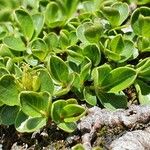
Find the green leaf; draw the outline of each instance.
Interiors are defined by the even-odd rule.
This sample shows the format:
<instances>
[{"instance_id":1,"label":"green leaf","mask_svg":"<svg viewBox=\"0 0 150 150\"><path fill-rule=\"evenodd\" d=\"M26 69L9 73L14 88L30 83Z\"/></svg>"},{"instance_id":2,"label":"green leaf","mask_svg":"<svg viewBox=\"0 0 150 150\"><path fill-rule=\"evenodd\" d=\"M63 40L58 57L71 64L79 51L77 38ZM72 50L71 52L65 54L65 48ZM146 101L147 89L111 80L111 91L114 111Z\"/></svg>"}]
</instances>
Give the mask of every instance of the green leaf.
<instances>
[{"instance_id":1,"label":"green leaf","mask_svg":"<svg viewBox=\"0 0 150 150\"><path fill-rule=\"evenodd\" d=\"M128 103L127 98L126 96L122 94L108 93L103 93L99 91L96 92L96 93L98 97L98 98L104 107L111 110L115 110L119 108L127 108L127 101Z\"/></svg>"},{"instance_id":2,"label":"green leaf","mask_svg":"<svg viewBox=\"0 0 150 150\"><path fill-rule=\"evenodd\" d=\"M64 119L61 115L62 110L65 105L66 107L66 103L67 104L65 100L58 100L52 103L51 112L51 116L53 121L58 124L64 121L62 120Z\"/></svg>"},{"instance_id":3,"label":"green leaf","mask_svg":"<svg viewBox=\"0 0 150 150\"><path fill-rule=\"evenodd\" d=\"M6 45L6 44L1 44L0 53L1 58L2 57L6 57L7 56L13 58L11 57L15 57L14 56L12 52ZM2 42L4 43L4 41Z\"/></svg>"},{"instance_id":4,"label":"green leaf","mask_svg":"<svg viewBox=\"0 0 150 150\"><path fill-rule=\"evenodd\" d=\"M44 60L47 55L48 51L48 48L44 40L43 40L39 38L37 39L36 39L33 41L32 42L30 46L31 46L31 48L33 55L40 59L42 62Z\"/></svg>"},{"instance_id":5,"label":"green leaf","mask_svg":"<svg viewBox=\"0 0 150 150\"><path fill-rule=\"evenodd\" d=\"M77 27L76 32L77 36L80 41L84 43L88 43L88 40L86 38L84 33L87 28L93 25L91 22L86 22L82 24Z\"/></svg>"},{"instance_id":6,"label":"green leaf","mask_svg":"<svg viewBox=\"0 0 150 150\"><path fill-rule=\"evenodd\" d=\"M118 63L120 63L124 62L132 56L133 52L135 47L134 48L134 44L133 42L122 37L123 36L119 34L115 36L110 42L108 40L108 49L105 49L105 54L107 55L109 59L114 61Z\"/></svg>"},{"instance_id":7,"label":"green leaf","mask_svg":"<svg viewBox=\"0 0 150 150\"><path fill-rule=\"evenodd\" d=\"M150 73L150 60L148 56L147 58L143 59L137 66L138 76L141 78L143 78L147 80L148 81L150 81L150 77L149 79Z\"/></svg>"},{"instance_id":8,"label":"green leaf","mask_svg":"<svg viewBox=\"0 0 150 150\"><path fill-rule=\"evenodd\" d=\"M102 8L103 14L108 20L113 27L121 25L125 20L128 16L129 14L129 8L127 4L126 3L118 2L114 4L110 7L111 6L107 6L106 8L106 6Z\"/></svg>"},{"instance_id":9,"label":"green leaf","mask_svg":"<svg viewBox=\"0 0 150 150\"><path fill-rule=\"evenodd\" d=\"M141 79L137 79L136 82L140 87L141 91L142 96L143 95L147 95L150 94L150 85L146 82L142 81Z\"/></svg>"},{"instance_id":10,"label":"green leaf","mask_svg":"<svg viewBox=\"0 0 150 150\"><path fill-rule=\"evenodd\" d=\"M26 49L25 45L19 36L18 38L17 38L13 36L8 36L4 38L4 41L3 41L6 46L13 50L20 51L25 51Z\"/></svg>"},{"instance_id":11,"label":"green leaf","mask_svg":"<svg viewBox=\"0 0 150 150\"><path fill-rule=\"evenodd\" d=\"M81 70L80 72L80 76L81 86L84 82L84 80L85 82L88 78L90 74L91 70L91 66L92 64L90 60L86 57L85 58L81 64L80 66Z\"/></svg>"},{"instance_id":12,"label":"green leaf","mask_svg":"<svg viewBox=\"0 0 150 150\"><path fill-rule=\"evenodd\" d=\"M139 26L143 29L141 31L141 35L143 35L145 37L150 37L150 30L149 32L150 26L149 28L150 20L150 14L149 17L145 17L142 15L140 15L139 18Z\"/></svg>"},{"instance_id":13,"label":"green leaf","mask_svg":"<svg viewBox=\"0 0 150 150\"><path fill-rule=\"evenodd\" d=\"M49 111L51 103L50 97L49 94L45 93L38 93L30 91L23 91L22 93L21 91L20 98L21 108L24 113L32 117L46 117L46 119L49 115Z\"/></svg>"},{"instance_id":14,"label":"green leaf","mask_svg":"<svg viewBox=\"0 0 150 150\"><path fill-rule=\"evenodd\" d=\"M110 49L114 52L118 54L119 54L123 51L124 45L124 43L122 35L118 34L118 35L114 37L111 41L110 45Z\"/></svg>"},{"instance_id":15,"label":"green leaf","mask_svg":"<svg viewBox=\"0 0 150 150\"><path fill-rule=\"evenodd\" d=\"M77 99L71 98L66 100L67 104L78 104Z\"/></svg>"},{"instance_id":16,"label":"green leaf","mask_svg":"<svg viewBox=\"0 0 150 150\"><path fill-rule=\"evenodd\" d=\"M85 30L84 34L87 40L91 43L96 43L97 44L99 42L100 38L101 34L102 36L103 29L102 25L97 24L92 26L91 26L86 29Z\"/></svg>"},{"instance_id":17,"label":"green leaf","mask_svg":"<svg viewBox=\"0 0 150 150\"><path fill-rule=\"evenodd\" d=\"M15 13L16 19L19 24L22 31L24 35L28 42L30 39L31 39L34 32L34 26L31 16L25 11L21 9L19 9L15 11Z\"/></svg>"},{"instance_id":18,"label":"green leaf","mask_svg":"<svg viewBox=\"0 0 150 150\"><path fill-rule=\"evenodd\" d=\"M137 76L137 74L135 70L131 68L127 67L121 67L117 68L113 70L107 75L103 81L101 86L100 88L105 91L109 92L113 92L113 93L121 91L128 87L132 84L133 84Z\"/></svg>"},{"instance_id":19,"label":"green leaf","mask_svg":"<svg viewBox=\"0 0 150 150\"><path fill-rule=\"evenodd\" d=\"M71 150L85 150L84 146L81 144L77 144L71 148L73 149Z\"/></svg>"},{"instance_id":20,"label":"green leaf","mask_svg":"<svg viewBox=\"0 0 150 150\"><path fill-rule=\"evenodd\" d=\"M118 10L114 9L116 8L104 7L103 9L103 13L104 15L108 20L112 26L118 26L120 17Z\"/></svg>"},{"instance_id":21,"label":"green leaf","mask_svg":"<svg viewBox=\"0 0 150 150\"><path fill-rule=\"evenodd\" d=\"M68 18L72 16L72 14L76 11L79 1L80 0L74 0L72 1L68 0L64 0L65 2L64 3L67 14L67 16Z\"/></svg>"},{"instance_id":22,"label":"green leaf","mask_svg":"<svg viewBox=\"0 0 150 150\"><path fill-rule=\"evenodd\" d=\"M110 65L106 64L105 64L103 65L102 65L93 69L92 72L92 78L94 81L94 85L95 87L100 86L101 86L103 81L108 74L109 74L112 69L111 69Z\"/></svg>"},{"instance_id":23,"label":"green leaf","mask_svg":"<svg viewBox=\"0 0 150 150\"><path fill-rule=\"evenodd\" d=\"M43 92L50 92L48 93L53 94L54 90L54 85L50 75L47 70L43 69L40 69L37 71L40 82L40 91Z\"/></svg>"},{"instance_id":24,"label":"green leaf","mask_svg":"<svg viewBox=\"0 0 150 150\"><path fill-rule=\"evenodd\" d=\"M139 101L141 105L150 105L150 87L147 83L142 81L143 80L136 80L135 87L137 91Z\"/></svg>"},{"instance_id":25,"label":"green leaf","mask_svg":"<svg viewBox=\"0 0 150 150\"><path fill-rule=\"evenodd\" d=\"M95 106L97 104L97 100L96 95L93 94L96 94L91 92L93 91L91 91L87 88L86 87L83 91L85 101L89 104L93 106Z\"/></svg>"},{"instance_id":26,"label":"green leaf","mask_svg":"<svg viewBox=\"0 0 150 150\"><path fill-rule=\"evenodd\" d=\"M38 36L40 33L44 25L44 15L40 13L39 13L32 15L32 18L35 30L35 36Z\"/></svg>"},{"instance_id":27,"label":"green leaf","mask_svg":"<svg viewBox=\"0 0 150 150\"><path fill-rule=\"evenodd\" d=\"M105 49L105 53L109 59L114 61L119 62L119 61L121 58L122 57L118 54L114 52L107 49Z\"/></svg>"},{"instance_id":28,"label":"green leaf","mask_svg":"<svg viewBox=\"0 0 150 150\"><path fill-rule=\"evenodd\" d=\"M17 114L18 113L20 108L17 106L4 106L2 109L1 114L0 112L0 117L3 125L10 125L14 124Z\"/></svg>"},{"instance_id":29,"label":"green leaf","mask_svg":"<svg viewBox=\"0 0 150 150\"><path fill-rule=\"evenodd\" d=\"M58 36L55 34L57 33L51 32L47 35L46 35L44 39L46 43L48 46L49 50L54 50L57 46L58 48L59 41Z\"/></svg>"},{"instance_id":30,"label":"green leaf","mask_svg":"<svg viewBox=\"0 0 150 150\"><path fill-rule=\"evenodd\" d=\"M112 6L112 7L118 10L120 15L119 21L119 25L121 25L127 18L129 14L129 7L127 3L124 3L118 2L116 3Z\"/></svg>"},{"instance_id":31,"label":"green leaf","mask_svg":"<svg viewBox=\"0 0 150 150\"><path fill-rule=\"evenodd\" d=\"M62 122L64 123L60 123L57 125L58 127L66 132L70 133L74 131L77 127L76 123L72 122Z\"/></svg>"},{"instance_id":32,"label":"green leaf","mask_svg":"<svg viewBox=\"0 0 150 150\"><path fill-rule=\"evenodd\" d=\"M83 55L88 57L92 62L93 65L96 66L100 63L101 58L101 54L100 50L97 45L93 44L89 44L91 45L87 45L83 50Z\"/></svg>"},{"instance_id":33,"label":"green leaf","mask_svg":"<svg viewBox=\"0 0 150 150\"><path fill-rule=\"evenodd\" d=\"M69 32L66 30L61 30L60 33L59 42L59 46L60 44L61 49L66 49L69 45L70 44L69 37Z\"/></svg>"},{"instance_id":34,"label":"green leaf","mask_svg":"<svg viewBox=\"0 0 150 150\"><path fill-rule=\"evenodd\" d=\"M71 31L69 34L69 41L71 46L73 45L77 45L76 44L78 41L76 33L76 29L75 31Z\"/></svg>"},{"instance_id":35,"label":"green leaf","mask_svg":"<svg viewBox=\"0 0 150 150\"><path fill-rule=\"evenodd\" d=\"M143 37L139 37L137 41L137 44L139 51L144 52L149 52L150 50L150 45L149 38Z\"/></svg>"},{"instance_id":36,"label":"green leaf","mask_svg":"<svg viewBox=\"0 0 150 150\"><path fill-rule=\"evenodd\" d=\"M150 8L146 7L139 7L141 8L137 8L133 13L131 17L131 25L135 34L144 36L145 37L150 37L150 25L149 27L150 21Z\"/></svg>"},{"instance_id":37,"label":"green leaf","mask_svg":"<svg viewBox=\"0 0 150 150\"><path fill-rule=\"evenodd\" d=\"M79 120L85 113L86 112L84 107L77 104L67 104L67 105L63 107L61 114L61 115L64 119L65 122L74 122Z\"/></svg>"},{"instance_id":38,"label":"green leaf","mask_svg":"<svg viewBox=\"0 0 150 150\"><path fill-rule=\"evenodd\" d=\"M65 88L59 87L61 88L58 87L55 89L53 95L57 97L59 97L65 95L70 91L70 87L69 86ZM58 90L58 88L59 88L59 89Z\"/></svg>"},{"instance_id":39,"label":"green leaf","mask_svg":"<svg viewBox=\"0 0 150 150\"><path fill-rule=\"evenodd\" d=\"M32 118L28 116L21 111L20 111L17 116L15 122L15 127L18 132L26 132L28 133L36 131L45 126L46 124L47 119L42 117L36 117Z\"/></svg>"},{"instance_id":40,"label":"green leaf","mask_svg":"<svg viewBox=\"0 0 150 150\"><path fill-rule=\"evenodd\" d=\"M4 75L9 74L8 70L6 68L0 67L0 78Z\"/></svg>"},{"instance_id":41,"label":"green leaf","mask_svg":"<svg viewBox=\"0 0 150 150\"><path fill-rule=\"evenodd\" d=\"M49 62L48 67L49 69L53 79L57 82L64 83L66 84L68 82L69 76L69 72L68 67L62 59L56 56L51 56Z\"/></svg>"},{"instance_id":42,"label":"green leaf","mask_svg":"<svg viewBox=\"0 0 150 150\"><path fill-rule=\"evenodd\" d=\"M8 105L10 106L19 105L19 102L18 97L19 91L18 91L15 79L12 75L4 75L6 76L2 76L0 80L0 99L3 103Z\"/></svg>"},{"instance_id":43,"label":"green leaf","mask_svg":"<svg viewBox=\"0 0 150 150\"><path fill-rule=\"evenodd\" d=\"M67 51L68 55L68 56L67 60L70 61L74 62L78 67L79 63L80 65L83 60L84 60L84 56L82 55L82 51L81 47L77 46L73 46L69 47Z\"/></svg>"},{"instance_id":44,"label":"green leaf","mask_svg":"<svg viewBox=\"0 0 150 150\"><path fill-rule=\"evenodd\" d=\"M51 2L47 5L45 13L45 20L47 25L52 28L60 26L62 26L64 21L64 17L63 14L65 14L61 11L63 11L61 7L62 6L60 6L55 2Z\"/></svg>"},{"instance_id":45,"label":"green leaf","mask_svg":"<svg viewBox=\"0 0 150 150\"><path fill-rule=\"evenodd\" d=\"M124 47L122 52L120 54L121 58L122 59L118 62L121 63L129 59L133 54L135 47L133 42L129 40L124 40Z\"/></svg>"}]
</instances>

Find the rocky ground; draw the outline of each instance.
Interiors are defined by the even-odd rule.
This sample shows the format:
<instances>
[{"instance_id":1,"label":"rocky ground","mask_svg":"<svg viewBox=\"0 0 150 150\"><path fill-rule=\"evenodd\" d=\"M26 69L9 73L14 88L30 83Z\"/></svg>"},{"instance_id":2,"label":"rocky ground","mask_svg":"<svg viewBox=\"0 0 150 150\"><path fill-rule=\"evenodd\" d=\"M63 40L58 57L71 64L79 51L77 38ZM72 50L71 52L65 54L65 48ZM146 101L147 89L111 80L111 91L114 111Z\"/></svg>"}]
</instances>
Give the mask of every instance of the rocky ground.
<instances>
[{"instance_id":1,"label":"rocky ground","mask_svg":"<svg viewBox=\"0 0 150 150\"><path fill-rule=\"evenodd\" d=\"M101 109L96 106L89 109L86 116L81 119L78 123L78 129L74 133L70 134L64 132L60 130L53 124L48 125L44 128L38 131L31 134L25 134L19 133L15 130L13 126L5 127L7 126L1 126L0 137L1 146L0 144L1 149L6 150L58 150L62 149L67 150L71 149L71 147L81 142L86 150L90 150L94 147L98 147L105 150L110 150L108 149L117 150L150 150L150 106L131 105L128 110L120 109L114 112L109 111L105 109Z\"/></svg>"}]
</instances>

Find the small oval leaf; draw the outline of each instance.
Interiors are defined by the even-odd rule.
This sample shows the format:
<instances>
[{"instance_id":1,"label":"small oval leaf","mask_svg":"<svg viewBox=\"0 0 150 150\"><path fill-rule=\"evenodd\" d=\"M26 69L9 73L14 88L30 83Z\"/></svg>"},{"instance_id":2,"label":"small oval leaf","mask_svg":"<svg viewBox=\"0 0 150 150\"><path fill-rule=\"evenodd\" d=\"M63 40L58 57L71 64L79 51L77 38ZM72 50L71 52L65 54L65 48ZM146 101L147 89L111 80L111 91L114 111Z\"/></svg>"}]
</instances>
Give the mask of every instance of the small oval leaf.
<instances>
[{"instance_id":1,"label":"small oval leaf","mask_svg":"<svg viewBox=\"0 0 150 150\"><path fill-rule=\"evenodd\" d=\"M13 50L20 51L25 51L26 49L25 45L21 39L22 38L17 37L19 38L17 38L13 36L8 36L4 38L4 44L8 47Z\"/></svg>"},{"instance_id":2,"label":"small oval leaf","mask_svg":"<svg viewBox=\"0 0 150 150\"><path fill-rule=\"evenodd\" d=\"M121 91L128 87L132 84L133 84L137 76L137 74L135 70L131 68L127 67L119 67L119 68L112 70L105 78L102 83L101 88L105 91L109 92L113 92L113 93Z\"/></svg>"},{"instance_id":3,"label":"small oval leaf","mask_svg":"<svg viewBox=\"0 0 150 150\"><path fill-rule=\"evenodd\" d=\"M22 9L19 9L15 11L16 19L19 24L22 31L24 35L28 42L30 39L31 39L34 32L34 27L33 22L31 17L27 12Z\"/></svg>"}]
</instances>

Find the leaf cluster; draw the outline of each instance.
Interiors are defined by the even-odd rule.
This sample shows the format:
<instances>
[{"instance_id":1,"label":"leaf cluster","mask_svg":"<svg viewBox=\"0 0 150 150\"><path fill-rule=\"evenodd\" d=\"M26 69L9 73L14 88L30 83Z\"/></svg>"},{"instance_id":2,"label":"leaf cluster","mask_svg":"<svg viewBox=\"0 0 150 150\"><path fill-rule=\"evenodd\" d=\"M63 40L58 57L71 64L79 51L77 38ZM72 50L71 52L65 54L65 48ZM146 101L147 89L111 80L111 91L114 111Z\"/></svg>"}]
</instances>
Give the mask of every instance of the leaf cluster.
<instances>
[{"instance_id":1,"label":"leaf cluster","mask_svg":"<svg viewBox=\"0 0 150 150\"><path fill-rule=\"evenodd\" d=\"M0 123L6 125L14 125L19 132L33 132L43 127L50 122L55 122L59 128L72 133L76 128L76 123L86 112L86 108L81 103L85 103L92 106L99 105L111 110L128 107L128 98L125 92L131 85L135 87L138 100L140 104L150 104L150 25L150 8L143 6L139 7L132 11L127 3L119 1L105 0L62 0L51 1L47 0L24 0L20 1L16 0L8 1L2 0L0 7L3 11L0 14ZM147 4L147 0L142 2L137 5Z\"/></svg>"}]
</instances>

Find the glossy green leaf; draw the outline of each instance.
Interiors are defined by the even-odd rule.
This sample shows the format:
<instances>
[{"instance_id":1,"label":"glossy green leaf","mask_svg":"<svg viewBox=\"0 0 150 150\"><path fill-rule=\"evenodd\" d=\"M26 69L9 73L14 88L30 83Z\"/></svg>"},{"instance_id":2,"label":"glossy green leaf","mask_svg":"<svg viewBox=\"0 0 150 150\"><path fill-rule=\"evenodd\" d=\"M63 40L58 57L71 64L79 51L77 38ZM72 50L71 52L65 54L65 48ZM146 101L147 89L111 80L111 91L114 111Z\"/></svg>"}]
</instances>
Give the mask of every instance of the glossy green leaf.
<instances>
[{"instance_id":1,"label":"glossy green leaf","mask_svg":"<svg viewBox=\"0 0 150 150\"><path fill-rule=\"evenodd\" d=\"M34 32L34 26L33 21L31 17L28 12L25 11L21 9L19 9L15 11L15 13L16 19L19 24L22 31L28 42L32 37Z\"/></svg>"},{"instance_id":2,"label":"glossy green leaf","mask_svg":"<svg viewBox=\"0 0 150 150\"><path fill-rule=\"evenodd\" d=\"M4 38L7 34L7 30L5 26L6 25L2 25L1 23L0 28L0 40Z\"/></svg>"},{"instance_id":3,"label":"glossy green leaf","mask_svg":"<svg viewBox=\"0 0 150 150\"><path fill-rule=\"evenodd\" d=\"M62 122L64 123L59 123L57 126L61 129L69 133L73 132L77 127L76 123L72 122Z\"/></svg>"},{"instance_id":4,"label":"glossy green leaf","mask_svg":"<svg viewBox=\"0 0 150 150\"><path fill-rule=\"evenodd\" d=\"M45 93L38 93L30 91L23 91L22 93L21 91L20 98L21 108L24 113L32 117L48 117L49 115L49 111L51 103L50 97L49 94Z\"/></svg>"},{"instance_id":5,"label":"glossy green leaf","mask_svg":"<svg viewBox=\"0 0 150 150\"><path fill-rule=\"evenodd\" d=\"M96 93L98 97L98 98L104 107L111 110L115 110L119 108L127 108L127 98L126 96L122 94L108 93L103 93L99 91L96 92L98 93Z\"/></svg>"},{"instance_id":6,"label":"glossy green leaf","mask_svg":"<svg viewBox=\"0 0 150 150\"><path fill-rule=\"evenodd\" d=\"M15 56L13 55L12 51L8 48L9 47L5 45L7 44L1 44L0 47L1 45L0 52L0 56L2 57L6 57L7 56L12 58L13 57ZM3 40L3 42L4 42L4 41Z\"/></svg>"},{"instance_id":7,"label":"glossy green leaf","mask_svg":"<svg viewBox=\"0 0 150 150\"><path fill-rule=\"evenodd\" d=\"M121 58L120 62L119 60L120 63L125 61L129 59L133 54L134 48L135 50L134 43L132 41L128 40L124 40L124 46L123 50L120 54Z\"/></svg>"},{"instance_id":8,"label":"glossy green leaf","mask_svg":"<svg viewBox=\"0 0 150 150\"><path fill-rule=\"evenodd\" d=\"M111 65L105 64L103 65L102 65L93 69L92 72L92 78L94 81L94 85L95 87L100 86L101 86L102 83L105 78L110 72L112 70L110 66Z\"/></svg>"},{"instance_id":9,"label":"glossy green leaf","mask_svg":"<svg viewBox=\"0 0 150 150\"><path fill-rule=\"evenodd\" d=\"M61 30L60 33L59 42L59 46L60 44L61 49L66 49L69 45L70 44L69 37L69 32L66 30Z\"/></svg>"},{"instance_id":10,"label":"glossy green leaf","mask_svg":"<svg viewBox=\"0 0 150 150\"><path fill-rule=\"evenodd\" d=\"M47 122L46 118L40 117L36 117L32 118L28 116L21 111L20 111L17 116L15 122L15 127L17 131L22 132L26 132L28 133L33 132L38 130L46 125L46 120Z\"/></svg>"},{"instance_id":11,"label":"glossy green leaf","mask_svg":"<svg viewBox=\"0 0 150 150\"><path fill-rule=\"evenodd\" d=\"M45 13L45 18L46 24L50 27L55 27L63 25L64 20L63 20L64 18L63 13L61 7L59 7L59 5L55 2L51 2L47 5Z\"/></svg>"},{"instance_id":12,"label":"glossy green leaf","mask_svg":"<svg viewBox=\"0 0 150 150\"><path fill-rule=\"evenodd\" d=\"M101 58L101 54L100 50L97 45L91 44L89 45L87 45L83 50L83 55L88 57L92 62L93 65L96 66L100 63Z\"/></svg>"},{"instance_id":13,"label":"glossy green leaf","mask_svg":"<svg viewBox=\"0 0 150 150\"><path fill-rule=\"evenodd\" d=\"M48 67L52 76L53 79L57 82L67 83L69 78L69 72L68 67L62 59L56 56L51 56L49 62Z\"/></svg>"},{"instance_id":14,"label":"glossy green leaf","mask_svg":"<svg viewBox=\"0 0 150 150\"><path fill-rule=\"evenodd\" d=\"M48 50L48 48L44 40L40 39L34 39L36 40L32 41L31 46L30 44L32 52L34 56L35 56L41 60L43 61L47 54Z\"/></svg>"},{"instance_id":15,"label":"glossy green leaf","mask_svg":"<svg viewBox=\"0 0 150 150\"><path fill-rule=\"evenodd\" d=\"M133 55L133 53L135 46L134 48L134 43L132 41L128 40L127 41L124 37L123 39L123 36L120 34L116 35L110 42L108 40L108 49L105 49L105 53L109 59L119 63L125 62L127 60Z\"/></svg>"},{"instance_id":16,"label":"glossy green leaf","mask_svg":"<svg viewBox=\"0 0 150 150\"><path fill-rule=\"evenodd\" d=\"M63 117L65 122L74 122L79 120L85 113L85 108L84 107L77 104L67 104L67 105L63 107L61 114Z\"/></svg>"},{"instance_id":17,"label":"glossy green leaf","mask_svg":"<svg viewBox=\"0 0 150 150\"><path fill-rule=\"evenodd\" d=\"M69 33L69 41L71 46L73 45L77 45L76 44L78 41L76 33L76 30Z\"/></svg>"},{"instance_id":18,"label":"glossy green leaf","mask_svg":"<svg viewBox=\"0 0 150 150\"><path fill-rule=\"evenodd\" d=\"M85 36L85 30L89 27L93 25L91 22L86 22L80 25L79 26L76 31L77 36L80 41L84 43L88 43L88 41Z\"/></svg>"},{"instance_id":19,"label":"glossy green leaf","mask_svg":"<svg viewBox=\"0 0 150 150\"><path fill-rule=\"evenodd\" d=\"M131 17L131 25L135 34L141 35L145 37L150 37L150 25L149 27L150 21L150 8L146 7L139 7L141 8L137 8L133 13Z\"/></svg>"},{"instance_id":20,"label":"glossy green leaf","mask_svg":"<svg viewBox=\"0 0 150 150\"><path fill-rule=\"evenodd\" d=\"M67 104L78 104L77 99L71 98L66 100Z\"/></svg>"},{"instance_id":21,"label":"glossy green leaf","mask_svg":"<svg viewBox=\"0 0 150 150\"><path fill-rule=\"evenodd\" d=\"M109 59L114 61L119 62L119 61L121 58L122 57L118 54L114 52L109 50L110 49L105 49L105 53Z\"/></svg>"},{"instance_id":22,"label":"glossy green leaf","mask_svg":"<svg viewBox=\"0 0 150 150\"><path fill-rule=\"evenodd\" d=\"M38 36L40 33L43 27L44 23L44 15L40 13L36 13L38 14L34 14L32 17L33 23L35 30L35 36Z\"/></svg>"},{"instance_id":23,"label":"glossy green leaf","mask_svg":"<svg viewBox=\"0 0 150 150\"><path fill-rule=\"evenodd\" d=\"M94 93L88 89L86 87L83 92L85 101L89 104L93 106L95 106L97 103L97 99L95 93Z\"/></svg>"},{"instance_id":24,"label":"glossy green leaf","mask_svg":"<svg viewBox=\"0 0 150 150\"><path fill-rule=\"evenodd\" d=\"M69 47L67 51L68 55L68 56L67 60L70 61L74 62L77 66L81 64L81 63L84 59L84 56L82 54L82 48L78 46L73 46Z\"/></svg>"},{"instance_id":25,"label":"glossy green leaf","mask_svg":"<svg viewBox=\"0 0 150 150\"><path fill-rule=\"evenodd\" d=\"M0 80L0 99L3 103L8 105L10 106L19 105L19 103L18 96L19 92L17 88L18 88L16 84L15 78L11 75L7 75L3 76Z\"/></svg>"},{"instance_id":26,"label":"glossy green leaf","mask_svg":"<svg viewBox=\"0 0 150 150\"><path fill-rule=\"evenodd\" d=\"M110 49L114 52L118 54L119 54L123 51L124 45L124 43L122 35L118 34L118 35L114 37L111 41L110 45Z\"/></svg>"},{"instance_id":27,"label":"glossy green leaf","mask_svg":"<svg viewBox=\"0 0 150 150\"><path fill-rule=\"evenodd\" d=\"M91 61L87 58L85 56L85 58L81 64L80 67L81 68L80 75L80 79L82 85L83 83L83 82L87 80L90 74L91 70L91 65L92 65Z\"/></svg>"},{"instance_id":28,"label":"glossy green leaf","mask_svg":"<svg viewBox=\"0 0 150 150\"><path fill-rule=\"evenodd\" d=\"M143 80L136 80L136 84L135 85L137 92L140 104L143 105L150 105L150 87L147 83L142 81Z\"/></svg>"},{"instance_id":29,"label":"glossy green leaf","mask_svg":"<svg viewBox=\"0 0 150 150\"><path fill-rule=\"evenodd\" d=\"M127 18L129 14L129 7L127 3L124 3L118 2L113 5L111 6L114 8L118 10L120 15L119 21L119 25L121 25Z\"/></svg>"},{"instance_id":30,"label":"glossy green leaf","mask_svg":"<svg viewBox=\"0 0 150 150\"><path fill-rule=\"evenodd\" d=\"M111 71L105 78L102 83L102 84L100 88L105 91L110 92L118 92L123 90L128 87L132 84L133 84L137 76L137 74L135 70L131 68L127 67L120 67L118 68L117 68Z\"/></svg>"},{"instance_id":31,"label":"glossy green leaf","mask_svg":"<svg viewBox=\"0 0 150 150\"><path fill-rule=\"evenodd\" d=\"M14 124L17 114L18 113L20 108L17 106L4 106L2 109L1 114L0 112L0 117L3 125L10 125Z\"/></svg>"},{"instance_id":32,"label":"glossy green leaf","mask_svg":"<svg viewBox=\"0 0 150 150\"><path fill-rule=\"evenodd\" d=\"M8 36L4 38L4 44L8 47L13 50L20 51L25 51L26 49L25 45L21 39L22 38L17 37L19 38L17 38L13 36Z\"/></svg>"},{"instance_id":33,"label":"glossy green leaf","mask_svg":"<svg viewBox=\"0 0 150 150\"><path fill-rule=\"evenodd\" d=\"M84 146L81 144L77 144L71 148L73 149L71 150L85 150Z\"/></svg>"},{"instance_id":34,"label":"glossy green leaf","mask_svg":"<svg viewBox=\"0 0 150 150\"><path fill-rule=\"evenodd\" d=\"M150 45L149 38L143 37L139 37L137 43L138 49L142 52L149 52L150 50Z\"/></svg>"},{"instance_id":35,"label":"glossy green leaf","mask_svg":"<svg viewBox=\"0 0 150 150\"><path fill-rule=\"evenodd\" d=\"M64 106L65 107L67 103L66 102L65 100L58 100L52 103L51 112L51 116L53 121L58 124L64 121L62 120L64 119L62 115L61 117L61 113Z\"/></svg>"},{"instance_id":36,"label":"glossy green leaf","mask_svg":"<svg viewBox=\"0 0 150 150\"><path fill-rule=\"evenodd\" d=\"M147 58L142 60L137 66L138 76L147 80L148 81L150 81L150 61L149 57Z\"/></svg>"},{"instance_id":37,"label":"glossy green leaf","mask_svg":"<svg viewBox=\"0 0 150 150\"><path fill-rule=\"evenodd\" d=\"M9 74L8 70L6 68L2 67L0 67L0 78L4 75Z\"/></svg>"},{"instance_id":38,"label":"glossy green leaf","mask_svg":"<svg viewBox=\"0 0 150 150\"><path fill-rule=\"evenodd\" d=\"M48 93L53 94L54 90L54 85L50 75L47 70L43 69L40 69L37 71L40 82L40 91L43 92L50 92Z\"/></svg>"},{"instance_id":39,"label":"glossy green leaf","mask_svg":"<svg viewBox=\"0 0 150 150\"><path fill-rule=\"evenodd\" d=\"M113 27L121 25L125 20L128 16L129 14L129 8L127 4L126 3L118 2L116 3L111 6L103 7L102 12L103 10L103 14L108 20Z\"/></svg>"},{"instance_id":40,"label":"glossy green leaf","mask_svg":"<svg viewBox=\"0 0 150 150\"><path fill-rule=\"evenodd\" d=\"M53 95L57 97L63 96L63 95L67 94L70 90L70 86L68 86L64 88L62 87L56 87L56 89L54 91Z\"/></svg>"},{"instance_id":41,"label":"glossy green leaf","mask_svg":"<svg viewBox=\"0 0 150 150\"><path fill-rule=\"evenodd\" d=\"M137 83L140 87L142 96L143 95L147 95L150 94L150 85L146 82L143 81L139 79L136 80L136 85Z\"/></svg>"},{"instance_id":42,"label":"glossy green leaf","mask_svg":"<svg viewBox=\"0 0 150 150\"><path fill-rule=\"evenodd\" d=\"M58 35L57 37L56 33L52 32L50 33L47 35L46 35L44 39L46 43L47 44L50 51L56 49L54 48L58 47L59 42Z\"/></svg>"},{"instance_id":43,"label":"glossy green leaf","mask_svg":"<svg viewBox=\"0 0 150 150\"><path fill-rule=\"evenodd\" d=\"M105 16L112 26L118 26L119 24L120 15L118 10L112 7L104 7L102 10L103 15Z\"/></svg>"},{"instance_id":44,"label":"glossy green leaf","mask_svg":"<svg viewBox=\"0 0 150 150\"><path fill-rule=\"evenodd\" d=\"M100 24L96 25L98 24L91 26L85 29L85 30L84 34L87 40L91 43L98 43L100 39L100 35L101 36L103 32L103 28L102 25L98 25Z\"/></svg>"},{"instance_id":45,"label":"glossy green leaf","mask_svg":"<svg viewBox=\"0 0 150 150\"><path fill-rule=\"evenodd\" d=\"M68 0L64 0L64 4L66 9L67 15L67 17L69 17L76 11L78 3L79 3L79 0L74 0L72 1Z\"/></svg>"}]
</instances>

